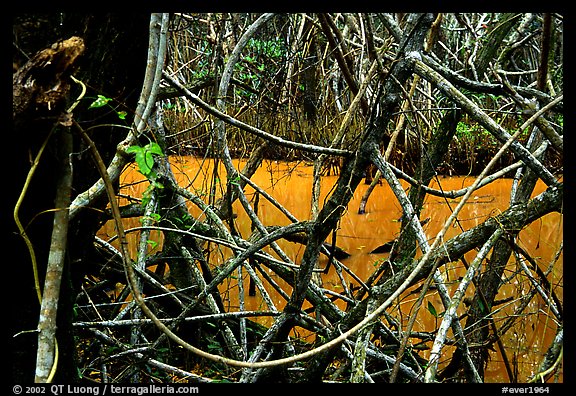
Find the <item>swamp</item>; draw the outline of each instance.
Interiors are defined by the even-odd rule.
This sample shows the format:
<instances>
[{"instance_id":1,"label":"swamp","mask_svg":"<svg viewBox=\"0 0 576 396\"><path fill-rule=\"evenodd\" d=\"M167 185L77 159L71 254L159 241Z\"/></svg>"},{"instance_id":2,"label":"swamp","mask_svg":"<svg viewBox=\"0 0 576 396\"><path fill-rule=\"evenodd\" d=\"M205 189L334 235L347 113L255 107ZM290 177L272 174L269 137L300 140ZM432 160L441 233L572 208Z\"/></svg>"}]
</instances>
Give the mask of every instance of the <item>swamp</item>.
<instances>
[{"instance_id":1,"label":"swamp","mask_svg":"<svg viewBox=\"0 0 576 396\"><path fill-rule=\"evenodd\" d=\"M13 131L16 136L10 243L16 251L17 304L10 320L13 382L100 384L324 383L506 383L563 384L563 14L551 13L172 13L134 14L20 14L13 16Z\"/></svg>"}]
</instances>

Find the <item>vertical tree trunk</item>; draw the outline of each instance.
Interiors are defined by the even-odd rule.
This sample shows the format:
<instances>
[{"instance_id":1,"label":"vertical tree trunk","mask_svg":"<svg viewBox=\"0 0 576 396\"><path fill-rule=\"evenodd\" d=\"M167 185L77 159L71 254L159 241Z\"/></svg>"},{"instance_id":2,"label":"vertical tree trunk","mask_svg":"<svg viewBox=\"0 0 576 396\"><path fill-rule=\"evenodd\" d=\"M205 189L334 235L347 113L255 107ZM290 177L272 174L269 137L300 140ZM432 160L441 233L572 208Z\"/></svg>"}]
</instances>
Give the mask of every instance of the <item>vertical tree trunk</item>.
<instances>
[{"instance_id":1,"label":"vertical tree trunk","mask_svg":"<svg viewBox=\"0 0 576 396\"><path fill-rule=\"evenodd\" d=\"M486 270L482 275L479 281L479 293L476 293L473 303L470 308L466 326L472 330L468 341L482 345L489 338L491 330L495 330L493 323L491 327L489 312L501 286L501 280L512 252L512 246L501 238L495 245ZM541 45L541 58L538 73L537 88L544 92L546 87L550 38L550 18L544 17L544 24ZM538 180L538 176L531 169L527 168L515 195L511 196L511 203L523 203L529 200ZM472 356L478 369L483 375L489 356L488 348L477 348ZM541 144L543 134L535 128L536 137L529 149L533 150ZM511 240L518 236L519 231L509 231ZM506 350L501 350L502 354L506 360ZM510 378L510 381L515 382L516 378Z\"/></svg>"},{"instance_id":2,"label":"vertical tree trunk","mask_svg":"<svg viewBox=\"0 0 576 396\"><path fill-rule=\"evenodd\" d=\"M335 227L350 199L362 179L362 173L369 161L372 150L382 141L385 131L384 127L398 107L402 96L401 89L397 86L403 84L410 76L412 72L407 54L413 51L421 51L424 38L433 20L433 14L413 14L410 19L413 29L410 35L406 36L401 44L401 52L398 57L398 61L393 72L394 76L386 81L384 89L386 94L379 98L377 105L380 109L372 115L373 122L368 126L356 158L344 164L336 187L310 228L308 235L308 243L301 262L298 277L293 292L284 312L287 319L279 329L274 340L279 346L285 340L294 324L290 316L299 310L302 304L318 257L321 244ZM323 354L315 366L305 374L306 380L318 381L325 367L326 361ZM282 380L283 372L272 370L262 377L262 381ZM274 353L279 357L283 348L274 348Z\"/></svg>"},{"instance_id":3,"label":"vertical tree trunk","mask_svg":"<svg viewBox=\"0 0 576 396\"><path fill-rule=\"evenodd\" d=\"M146 51L150 16L146 14L102 14L88 15L55 13L51 14L16 15L13 20L14 62L22 68L39 51L61 40L76 36L83 40L86 52L77 60L74 76L89 86L84 100L76 108L73 115L85 129L97 125L122 123L115 113L108 108L87 109L98 93L113 99L118 110L125 110L130 115L135 109L146 64ZM56 336L59 344L59 363L54 380L58 382L74 382L79 380L75 364L75 345L71 326L72 310L76 295L85 274L89 271L94 236L102 221L94 210L84 210L69 225L66 257L62 275L58 308ZM31 256L13 222L10 229L14 241L11 245L18 260L12 267L14 277L21 285L18 289L16 311L12 317L10 331L13 338L12 376L15 382L26 383L33 381L37 344L36 340L39 315L39 304L34 286ZM58 175L55 171L60 161L56 140L50 139L20 207L19 216L30 238L38 265L39 283L43 285L48 259L54 217L50 209L54 208ZM34 157L50 131L55 127L64 111L78 95L79 89L74 86L63 98L43 106L33 102L14 115L12 148L14 155L13 190L9 198L12 206L16 202L30 168L29 158ZM73 172L72 195L82 192L99 178L91 161L79 139L73 136L73 152L71 156ZM117 144L127 132L123 127L99 127L91 133L106 162L115 154ZM64 84L73 84L68 74L59 75L57 69L42 67L38 75L50 81L60 81ZM39 86L39 91L48 94L53 86ZM22 85L15 79L13 87L15 93ZM96 203L104 210L106 200Z\"/></svg>"},{"instance_id":4,"label":"vertical tree trunk","mask_svg":"<svg viewBox=\"0 0 576 396\"><path fill-rule=\"evenodd\" d=\"M448 151L448 147L456 131L456 127L463 113L459 110L448 110L444 116L437 131L433 135L428 148L428 155L422 155L415 175L416 179L421 181L423 185L428 185L436 173L435 169L441 162ZM475 72L482 76L489 63L493 59L494 55L504 42L504 38L510 33L517 22L519 18L514 18L513 14L503 14L500 27L488 35L488 42L480 48L479 53L475 60ZM402 236L391 253L390 259L400 264L409 262L416 255L416 237L408 225L410 220L402 218ZM409 197L415 211L419 216L426 194L422 189L410 188Z\"/></svg>"}]
</instances>

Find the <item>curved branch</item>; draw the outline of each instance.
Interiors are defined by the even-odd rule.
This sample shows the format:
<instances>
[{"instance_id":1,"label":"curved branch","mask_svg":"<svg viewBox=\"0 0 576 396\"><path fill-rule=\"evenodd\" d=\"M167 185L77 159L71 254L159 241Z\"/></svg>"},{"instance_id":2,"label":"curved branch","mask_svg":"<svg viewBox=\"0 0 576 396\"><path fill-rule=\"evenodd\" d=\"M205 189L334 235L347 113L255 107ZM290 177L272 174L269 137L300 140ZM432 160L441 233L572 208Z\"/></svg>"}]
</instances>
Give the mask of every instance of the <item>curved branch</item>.
<instances>
[{"instance_id":1,"label":"curved branch","mask_svg":"<svg viewBox=\"0 0 576 396\"><path fill-rule=\"evenodd\" d=\"M488 83L480 82L469 79L440 64L437 60L433 58L433 54L423 54L422 61L435 70L454 85L472 91L480 93L488 93L498 95L505 93L504 84ZM513 86L514 90L526 97L536 97L540 101L544 103L548 103L553 100L553 97L537 89L518 86ZM563 108L562 103L558 107Z\"/></svg>"},{"instance_id":2,"label":"curved branch","mask_svg":"<svg viewBox=\"0 0 576 396\"><path fill-rule=\"evenodd\" d=\"M469 99L438 73L423 62L414 58L414 71L437 86L441 91L464 109L469 115L475 119L500 141L505 142L509 141L510 149L528 166L549 186L558 186L559 183L551 172L542 165L523 145L516 141L511 139L511 135L491 118L487 116L484 112Z\"/></svg>"},{"instance_id":3,"label":"curved branch","mask_svg":"<svg viewBox=\"0 0 576 396\"><path fill-rule=\"evenodd\" d=\"M352 155L352 151L331 148L289 141L242 122L231 116L222 112L205 102L196 95L191 92L184 86L166 72L163 73L164 78L173 86L179 89L187 98L210 114L224 121L233 126L276 144L285 147L292 148L308 152L317 153L324 153L330 155L342 156L347 157Z\"/></svg>"},{"instance_id":4,"label":"curved branch","mask_svg":"<svg viewBox=\"0 0 576 396\"><path fill-rule=\"evenodd\" d=\"M146 123L156 101L156 97L161 78L160 78L166 55L166 38L168 22L168 14L152 14L150 24L150 32L147 68L142 90L134 120L134 124L125 139L117 145L116 154L108 166L107 171L111 181L116 182L130 157L126 152L127 148L134 144L136 140L145 129ZM69 217L71 221L82 208L88 207L100 197L106 193L105 181L101 178L87 190L77 195L70 205Z\"/></svg>"},{"instance_id":5,"label":"curved branch","mask_svg":"<svg viewBox=\"0 0 576 396\"><path fill-rule=\"evenodd\" d=\"M435 377L442 348L445 342L448 330L456 316L456 311L464 296L465 291L475 275L476 272L480 267L484 259L497 241L503 233L503 229L497 229L494 233L482 247L473 261L470 265L466 273L460 283L452 298L452 303L447 308L444 314L442 322L439 328L430 353L429 364L425 374L425 382L433 382Z\"/></svg>"}]
</instances>

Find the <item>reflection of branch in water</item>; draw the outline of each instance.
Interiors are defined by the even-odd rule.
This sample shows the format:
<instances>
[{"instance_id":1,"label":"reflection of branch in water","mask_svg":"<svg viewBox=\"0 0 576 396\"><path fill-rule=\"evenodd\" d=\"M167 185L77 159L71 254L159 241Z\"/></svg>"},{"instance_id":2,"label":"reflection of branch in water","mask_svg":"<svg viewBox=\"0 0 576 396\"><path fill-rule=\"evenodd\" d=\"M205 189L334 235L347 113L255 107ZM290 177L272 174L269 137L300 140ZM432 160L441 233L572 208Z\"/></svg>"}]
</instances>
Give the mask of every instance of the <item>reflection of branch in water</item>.
<instances>
[{"instance_id":1,"label":"reflection of branch in water","mask_svg":"<svg viewBox=\"0 0 576 396\"><path fill-rule=\"evenodd\" d=\"M328 256L334 251L334 257L338 260L349 258L352 255L343 249L337 246L333 246L332 244L327 242L323 242L322 246L326 249L320 249L320 252ZM286 234L282 238L290 242L299 243L305 245L307 244L308 238L305 233L295 233L293 234ZM271 226L267 227L268 231L271 232L279 228L279 226Z\"/></svg>"},{"instance_id":2,"label":"reflection of branch in water","mask_svg":"<svg viewBox=\"0 0 576 396\"><path fill-rule=\"evenodd\" d=\"M372 240L375 238L372 236L366 236L348 235L340 235L339 238L344 238L360 240L360 239L365 240Z\"/></svg>"},{"instance_id":3,"label":"reflection of branch in water","mask_svg":"<svg viewBox=\"0 0 576 396\"><path fill-rule=\"evenodd\" d=\"M495 198L495 196L489 195L483 195L479 196L475 196L472 200L468 200L465 204L486 204L494 202ZM433 202L430 203L435 204L443 204L447 202L444 200L437 200ZM452 203L458 203L461 201L459 200L453 199L448 202ZM486 198L488 199L479 200L482 198Z\"/></svg>"},{"instance_id":4,"label":"reflection of branch in water","mask_svg":"<svg viewBox=\"0 0 576 396\"><path fill-rule=\"evenodd\" d=\"M370 252L370 254L389 253L391 252L394 246L398 239L396 238L390 241L389 241L382 245L380 245ZM425 219L420 221L421 226L422 226L426 225L430 220L430 216Z\"/></svg>"}]
</instances>

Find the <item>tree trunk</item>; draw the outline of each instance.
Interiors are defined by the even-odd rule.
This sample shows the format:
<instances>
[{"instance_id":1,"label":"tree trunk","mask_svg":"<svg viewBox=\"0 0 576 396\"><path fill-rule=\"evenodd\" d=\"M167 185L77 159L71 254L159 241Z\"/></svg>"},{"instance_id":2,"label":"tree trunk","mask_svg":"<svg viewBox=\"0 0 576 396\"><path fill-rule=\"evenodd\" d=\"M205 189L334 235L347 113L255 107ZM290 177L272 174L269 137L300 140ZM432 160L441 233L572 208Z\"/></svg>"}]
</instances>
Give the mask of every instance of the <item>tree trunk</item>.
<instances>
[{"instance_id":1,"label":"tree trunk","mask_svg":"<svg viewBox=\"0 0 576 396\"><path fill-rule=\"evenodd\" d=\"M51 130L59 131L70 118L63 118L65 111L79 95L80 89L70 79L71 73L89 87L84 98L74 110L73 117L86 129L96 125L122 123L111 108L87 109L98 93L114 99L118 109L133 113L142 82L146 61L146 47L150 16L146 14L106 14L84 15L55 13L51 14L18 15L14 19L14 63L21 68L14 76L13 87L14 110L13 119L15 196L10 197L12 204L16 202L26 179L30 166L29 158L36 155ZM74 382L79 380L75 363L76 346L71 323L75 298L85 274L89 272L94 237L102 222L97 210L82 211L69 225L66 255L60 288L56 337L59 345L59 362L54 380L60 382ZM50 248L53 220L49 210L54 208L58 175L55 171L60 161L56 139L49 139L19 210L19 217L31 241L38 266L39 284L43 285ZM29 331L38 327L39 305L34 285L30 252L15 226L11 225L15 239L12 245L20 262L12 267L18 280L22 283L17 296L19 303L10 330L13 337L13 381L22 383L33 382L38 333ZM73 152L71 156L73 172L72 194L82 192L99 178L81 140L73 135ZM117 144L125 133L125 129L117 127L102 127L91 133L106 161L115 154ZM68 49L56 62L34 64L34 54L57 43L51 50ZM30 72L34 75L37 91L27 97L23 78ZM106 201L96 202L92 209L105 208ZM46 50L37 56L46 56L50 50ZM85 48L81 57L80 40ZM78 37L75 42L68 40L72 36Z\"/></svg>"},{"instance_id":2,"label":"tree trunk","mask_svg":"<svg viewBox=\"0 0 576 396\"><path fill-rule=\"evenodd\" d=\"M411 16L414 30L410 36L405 37L402 47L402 51L398 56L399 60L393 73L394 77L387 80L384 89L386 95L382 96L378 103L380 110L372 115L373 119L372 124L368 126L364 139L358 152L358 156L344 164L342 171L335 190L329 198L310 228L307 247L304 253L298 277L291 297L284 312L287 319L278 331L274 341L281 345L288 335L294 324L290 319L290 315L299 310L303 302L319 253L322 243L336 225L352 196L354 191L363 177L363 171L370 160L370 154L383 138L386 124L399 105L402 93L398 85L402 85L409 77L412 71L406 58L408 52L421 50L424 37L433 19L433 14L420 14ZM324 369L324 365L320 364L313 370L307 371L306 380L318 381ZM261 378L266 381L273 379L278 380L282 376L281 372L271 372ZM282 348L273 347L277 357L282 353Z\"/></svg>"}]
</instances>

